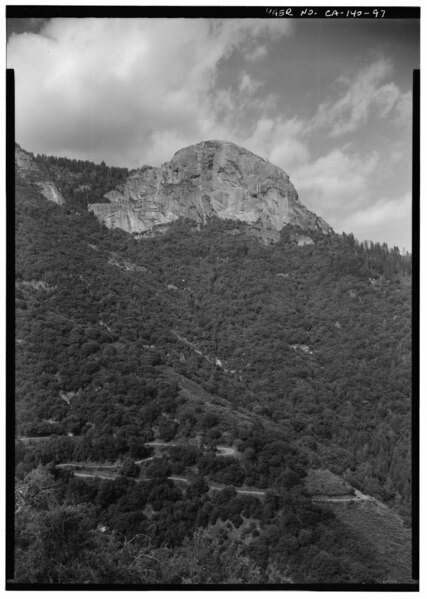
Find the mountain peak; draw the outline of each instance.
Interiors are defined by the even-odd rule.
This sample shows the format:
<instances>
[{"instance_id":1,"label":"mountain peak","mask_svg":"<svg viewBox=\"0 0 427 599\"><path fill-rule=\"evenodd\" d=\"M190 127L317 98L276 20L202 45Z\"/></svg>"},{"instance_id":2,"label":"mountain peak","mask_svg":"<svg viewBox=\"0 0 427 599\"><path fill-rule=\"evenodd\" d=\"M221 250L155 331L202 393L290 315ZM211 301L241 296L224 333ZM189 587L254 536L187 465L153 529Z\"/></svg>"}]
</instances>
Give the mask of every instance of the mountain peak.
<instances>
[{"instance_id":1,"label":"mountain peak","mask_svg":"<svg viewBox=\"0 0 427 599\"><path fill-rule=\"evenodd\" d=\"M170 161L156 168L145 165L131 172L124 184L104 194L106 201L89 204L88 208L109 228L119 228L133 234L145 234L158 227L167 225L180 218L186 218L199 223L206 223L209 218L216 217L220 219L244 222L264 241L277 241L280 237L280 230L288 224L296 226L306 232L317 231L332 233L331 227L302 204L288 175L284 170L231 141L219 140L207 140L177 150ZM50 200L62 205L65 201L53 182L44 180L50 176L41 172L33 156L16 144L15 153L17 173L38 183L41 192Z\"/></svg>"},{"instance_id":2,"label":"mountain peak","mask_svg":"<svg viewBox=\"0 0 427 599\"><path fill-rule=\"evenodd\" d=\"M299 201L297 193L286 172L277 166L230 141L218 140L207 140L178 150L169 162L164 163L160 168L143 167L132 172L124 185L104 195L110 203L96 203L90 205L90 209L108 228L120 228L132 233L142 234L159 225L166 225L181 217L204 223L211 217L241 221L255 227L264 240L278 240L282 228L289 223L308 231L318 230L327 233L333 232L328 224L311 212Z\"/></svg>"},{"instance_id":3,"label":"mountain peak","mask_svg":"<svg viewBox=\"0 0 427 599\"><path fill-rule=\"evenodd\" d=\"M264 159L243 147L228 140L218 140L214 139L212 140L205 140L180 149L176 151L173 157L174 158L181 153L189 151L204 152L225 152L247 154L252 156L259 160L269 163L268 159Z\"/></svg>"}]
</instances>

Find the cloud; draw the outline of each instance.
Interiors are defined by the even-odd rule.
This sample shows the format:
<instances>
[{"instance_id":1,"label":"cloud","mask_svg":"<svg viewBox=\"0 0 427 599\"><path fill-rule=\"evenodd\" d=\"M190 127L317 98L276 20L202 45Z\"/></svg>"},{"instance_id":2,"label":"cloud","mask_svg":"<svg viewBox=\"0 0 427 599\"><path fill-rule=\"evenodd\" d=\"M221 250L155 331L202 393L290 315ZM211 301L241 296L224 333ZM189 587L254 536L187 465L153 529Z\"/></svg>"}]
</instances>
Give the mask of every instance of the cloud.
<instances>
[{"instance_id":1,"label":"cloud","mask_svg":"<svg viewBox=\"0 0 427 599\"><path fill-rule=\"evenodd\" d=\"M329 98L326 102L321 103L315 115L308 126L309 131L323 128L327 128L329 137L335 138L354 131L367 122L369 117L373 112L383 119L388 118L394 109L398 112L407 111L407 101L406 94L402 92L394 82L384 83L382 82L393 73L393 67L390 61L380 58L358 72L354 79L341 78L335 82L335 86L339 88L338 99Z\"/></svg>"},{"instance_id":2,"label":"cloud","mask_svg":"<svg viewBox=\"0 0 427 599\"><path fill-rule=\"evenodd\" d=\"M298 164L299 165L308 161L310 157L309 151L305 143L301 141L305 123L301 120L295 117L287 120L278 118L261 117L257 122L252 133L242 140L242 144L255 153L267 158L273 163L290 172L294 170Z\"/></svg>"},{"instance_id":3,"label":"cloud","mask_svg":"<svg viewBox=\"0 0 427 599\"><path fill-rule=\"evenodd\" d=\"M246 59L249 61L254 62L259 61L266 57L268 53L268 51L265 45L260 45L255 47L252 51L248 51L246 54Z\"/></svg>"},{"instance_id":4,"label":"cloud","mask_svg":"<svg viewBox=\"0 0 427 599\"><path fill-rule=\"evenodd\" d=\"M352 231L360 241L367 240L381 240L392 246L397 245L402 250L406 243L406 250L412 250L408 242L411 238L411 210L412 206L411 195L408 191L403 196L395 198L382 198L378 200L362 210L356 210L348 215L342 222L343 230L348 231Z\"/></svg>"},{"instance_id":5,"label":"cloud","mask_svg":"<svg viewBox=\"0 0 427 599\"><path fill-rule=\"evenodd\" d=\"M375 152L363 157L359 155L349 153L342 148L336 148L312 162L303 164L294 170L292 177L302 201L310 208L316 211L334 227L340 223L337 219L342 218L346 214L369 201L369 183L371 175L376 171L379 161L379 156Z\"/></svg>"},{"instance_id":6,"label":"cloud","mask_svg":"<svg viewBox=\"0 0 427 599\"><path fill-rule=\"evenodd\" d=\"M224 19L52 19L44 25L39 35L33 33L13 34L8 42L8 66L16 69L16 88L17 140L29 150L84 158L133 167L149 162L155 165L170 158L179 145L168 146L168 142L185 145L208 138L229 137L234 121L239 115L239 104L244 101L250 106L248 97L254 94L259 83L246 72L240 80L240 93L217 87L219 67L236 51L245 60L253 60L266 52L269 42L292 33L292 25L284 20Z\"/></svg>"},{"instance_id":7,"label":"cloud","mask_svg":"<svg viewBox=\"0 0 427 599\"><path fill-rule=\"evenodd\" d=\"M393 199L385 198L380 199L372 205L362 210L358 210L352 213L350 218L354 227L367 229L376 229L380 225L386 221L397 223L400 222L402 211L411 211L411 197L408 191L403 197Z\"/></svg>"},{"instance_id":8,"label":"cloud","mask_svg":"<svg viewBox=\"0 0 427 599\"><path fill-rule=\"evenodd\" d=\"M377 200L374 184L377 178L377 173L382 164L380 156L376 151L364 156L349 152L349 147L343 148L336 148L318 159L300 166L293 172L292 178L302 202L309 208L324 218L334 229L337 233L352 232L361 241L366 239L387 243L392 246L397 245L410 250L411 226L411 194L407 192L396 198L383 197Z\"/></svg>"},{"instance_id":9,"label":"cloud","mask_svg":"<svg viewBox=\"0 0 427 599\"><path fill-rule=\"evenodd\" d=\"M396 103L395 122L400 125L405 124L410 126L412 123L412 104L413 100L412 95L412 91L410 90L402 94L401 94Z\"/></svg>"},{"instance_id":10,"label":"cloud","mask_svg":"<svg viewBox=\"0 0 427 599\"><path fill-rule=\"evenodd\" d=\"M251 133L242 144L281 167L288 172L299 194L301 201L310 209L321 216L337 231L352 231L363 239L370 238L380 241L393 241L393 234L404 245L408 246L410 217L405 222L407 202L398 202L402 209L401 230L398 220L392 218L393 201L387 200L377 203L376 196L378 191L390 187L389 182L394 180L400 189L403 181L396 179L396 172L405 175L407 146L404 140L387 140L387 152L382 152L385 137L379 144L374 134L361 144L362 137L353 134L350 142L330 148L330 141L319 148L317 129L328 126L332 138L359 127L373 113L377 118L376 131L380 131L379 124L387 118L394 120L407 114L410 94L402 94L396 84L385 80L394 72L391 63L381 60L360 71L352 83L348 80L340 79L338 100L324 102L312 118L260 117ZM372 224L372 228L362 222L363 214Z\"/></svg>"},{"instance_id":11,"label":"cloud","mask_svg":"<svg viewBox=\"0 0 427 599\"><path fill-rule=\"evenodd\" d=\"M239 91L252 95L262 86L262 82L256 80L251 77L247 72L243 72L240 79L239 86Z\"/></svg>"}]
</instances>

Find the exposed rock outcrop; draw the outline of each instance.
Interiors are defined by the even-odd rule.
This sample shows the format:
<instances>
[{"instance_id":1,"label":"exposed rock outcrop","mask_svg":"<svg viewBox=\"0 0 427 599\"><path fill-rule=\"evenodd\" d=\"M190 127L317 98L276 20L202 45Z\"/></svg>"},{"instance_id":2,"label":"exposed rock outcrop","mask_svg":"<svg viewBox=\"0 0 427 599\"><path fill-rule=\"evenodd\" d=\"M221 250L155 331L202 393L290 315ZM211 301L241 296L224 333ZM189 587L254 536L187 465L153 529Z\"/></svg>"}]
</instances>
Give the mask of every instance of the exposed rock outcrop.
<instances>
[{"instance_id":1,"label":"exposed rock outcrop","mask_svg":"<svg viewBox=\"0 0 427 599\"><path fill-rule=\"evenodd\" d=\"M300 247L307 245L313 245L314 243L313 239L311 237L302 235L299 235L297 239L297 245Z\"/></svg>"},{"instance_id":2,"label":"exposed rock outcrop","mask_svg":"<svg viewBox=\"0 0 427 599\"><path fill-rule=\"evenodd\" d=\"M62 195L54 183L45 181L41 181L43 182L38 182L39 187L42 194L49 200L59 205L65 204L65 201Z\"/></svg>"},{"instance_id":3,"label":"exposed rock outcrop","mask_svg":"<svg viewBox=\"0 0 427 599\"><path fill-rule=\"evenodd\" d=\"M40 172L32 154L24 150L17 144L15 144L15 166L18 173L24 176L32 175L33 176L40 176Z\"/></svg>"},{"instance_id":4,"label":"exposed rock outcrop","mask_svg":"<svg viewBox=\"0 0 427 599\"><path fill-rule=\"evenodd\" d=\"M63 205L65 201L62 195L55 184L53 182L44 180L43 174L40 170L32 154L24 150L17 144L15 144L15 165L17 173L25 178L34 182L38 185L42 194L49 200L59 205Z\"/></svg>"},{"instance_id":5,"label":"exposed rock outcrop","mask_svg":"<svg viewBox=\"0 0 427 599\"><path fill-rule=\"evenodd\" d=\"M287 224L296 225L305 230L316 230L326 233L333 232L328 224L309 210L299 201L297 193L288 176L283 170L243 148L226 141L206 141L180 150L173 156L172 160L158 168L145 166L133 172L121 189L114 190L105 195L108 202L91 204L89 208L108 228L119 228L131 233L144 233L160 225L164 225L181 217L188 218L200 223L205 223L209 217L242 221L254 227L265 241L273 241L279 239L279 231Z\"/></svg>"}]
</instances>

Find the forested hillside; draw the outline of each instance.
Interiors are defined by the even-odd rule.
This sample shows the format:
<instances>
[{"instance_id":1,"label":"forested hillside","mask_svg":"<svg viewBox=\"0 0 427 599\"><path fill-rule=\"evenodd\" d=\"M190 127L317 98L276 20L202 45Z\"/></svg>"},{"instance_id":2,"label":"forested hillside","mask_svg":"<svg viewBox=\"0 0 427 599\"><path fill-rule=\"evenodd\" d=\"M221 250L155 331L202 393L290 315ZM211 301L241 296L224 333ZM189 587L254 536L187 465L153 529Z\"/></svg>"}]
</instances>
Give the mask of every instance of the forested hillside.
<instances>
[{"instance_id":1,"label":"forested hillside","mask_svg":"<svg viewBox=\"0 0 427 599\"><path fill-rule=\"evenodd\" d=\"M411 486L411 259L382 244L359 244L352 235L328 235L312 232L307 240L298 228L285 227L277 244L263 245L244 224L213 219L200 228L190 221L177 221L164 234L138 240L120 230L107 230L86 209L88 189L102 195L125 176L124 169L86 168L85 163L40 158L38 162L57 184L68 203L63 207L47 202L34 185L18 175L16 183L16 465L17 487L16 580L20 582L219 583L288 582L409 582L409 573L398 579L388 556L380 555L373 541L345 524L326 504L313 502L305 484L307 472L324 468L393 509L410 525Z\"/></svg>"},{"instance_id":2,"label":"forested hillside","mask_svg":"<svg viewBox=\"0 0 427 599\"><path fill-rule=\"evenodd\" d=\"M69 205L86 208L88 204L100 201L107 202L103 195L125 181L129 173L128 169L108 166L104 163L96 164L92 162L53 156L37 155L35 159L35 164L47 178L53 177L67 199Z\"/></svg>"}]
</instances>

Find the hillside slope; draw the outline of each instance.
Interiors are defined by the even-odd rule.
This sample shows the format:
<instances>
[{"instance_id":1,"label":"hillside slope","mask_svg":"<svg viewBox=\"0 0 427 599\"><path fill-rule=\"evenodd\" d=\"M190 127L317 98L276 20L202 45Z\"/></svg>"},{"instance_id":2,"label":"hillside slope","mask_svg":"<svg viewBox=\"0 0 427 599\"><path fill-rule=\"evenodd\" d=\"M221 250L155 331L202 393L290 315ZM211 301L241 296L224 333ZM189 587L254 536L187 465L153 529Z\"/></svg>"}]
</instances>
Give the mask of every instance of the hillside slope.
<instances>
[{"instance_id":1,"label":"hillside slope","mask_svg":"<svg viewBox=\"0 0 427 599\"><path fill-rule=\"evenodd\" d=\"M353 237L310 232L311 244L302 243L301 228L287 225L275 245L266 246L253 237L246 223L210 218L202 228L191 221L177 220L163 236L137 240L123 231L104 227L60 186L65 177L45 162L43 175L65 198L65 206L44 196L28 164L16 174L16 403L18 437L45 437L43 443L17 443L17 479L32 489L39 478L56 477L56 501L34 503L33 494L19 512L18 561L25 576L27 560L42 550L32 544L31 526L52 526L61 508L85 531L107 526L112 535L148 534L158 544L167 543L191 553L188 543L199 543L197 529L219 524L229 548L237 537L245 553L237 568L247 583L248 569L238 569L251 558L259 569L259 581L407 582L408 536L389 529L407 566L395 574L378 553L378 546L306 497L303 484L308 468L329 468L352 485L410 517L411 261L383 247L358 245ZM116 461L127 479L90 483L54 471L40 474L39 462L47 466L71 461ZM189 448L148 461L146 477L158 481L135 484L134 462L153 457L147 443L177 439ZM235 488L254 488L268 492L264 503L235 495ZM190 489L174 489L170 475L191 477ZM227 488L214 499L209 494L206 480ZM216 445L233 446L232 458L215 454ZM76 551L89 539L63 541ZM38 581L48 574L31 564Z\"/></svg>"}]
</instances>

